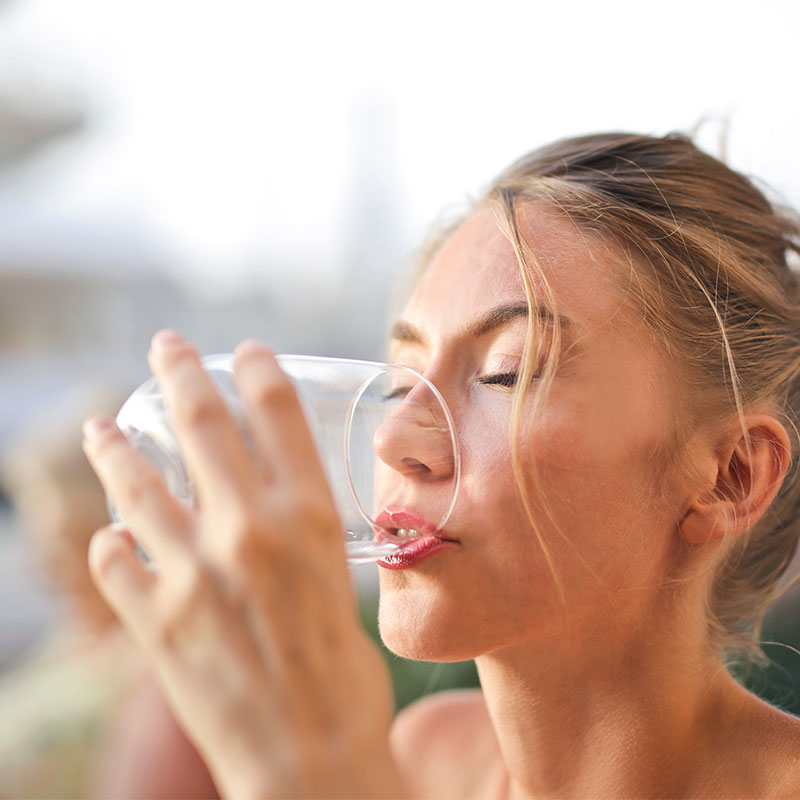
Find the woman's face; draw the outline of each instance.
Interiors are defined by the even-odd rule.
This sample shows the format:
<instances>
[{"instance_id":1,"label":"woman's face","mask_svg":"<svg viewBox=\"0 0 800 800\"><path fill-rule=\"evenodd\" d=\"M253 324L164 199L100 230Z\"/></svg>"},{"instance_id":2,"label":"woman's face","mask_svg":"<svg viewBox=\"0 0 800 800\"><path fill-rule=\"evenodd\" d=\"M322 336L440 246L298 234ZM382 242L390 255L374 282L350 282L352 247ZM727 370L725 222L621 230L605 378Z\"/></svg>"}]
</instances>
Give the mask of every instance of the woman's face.
<instances>
[{"instance_id":1,"label":"woman's face","mask_svg":"<svg viewBox=\"0 0 800 800\"><path fill-rule=\"evenodd\" d=\"M441 390L453 414L462 451L461 486L456 506L441 535L455 541L400 569L381 568L380 626L386 646L407 657L437 660L465 659L522 642L604 624L613 617L615 631L638 624L674 561L677 545L676 524L687 496L680 483L665 476L666 457L676 424L680 383L675 369L659 351L644 324L623 303L627 269L616 249L551 210L527 205L520 213L521 230L546 274L562 319L562 344L559 363L547 402L531 421L521 449L524 462L535 466L550 515L536 492L531 494L531 507L564 593L562 602L550 567L526 514L513 471L510 442L513 391L508 376L519 369L527 330L526 297L515 253L490 210L477 211L450 238L421 277L395 328L391 359L423 372ZM417 470L406 474L408 507L424 515L425 498L437 489L431 473ZM429 455L420 444L410 443L407 459L424 464Z\"/></svg>"}]
</instances>

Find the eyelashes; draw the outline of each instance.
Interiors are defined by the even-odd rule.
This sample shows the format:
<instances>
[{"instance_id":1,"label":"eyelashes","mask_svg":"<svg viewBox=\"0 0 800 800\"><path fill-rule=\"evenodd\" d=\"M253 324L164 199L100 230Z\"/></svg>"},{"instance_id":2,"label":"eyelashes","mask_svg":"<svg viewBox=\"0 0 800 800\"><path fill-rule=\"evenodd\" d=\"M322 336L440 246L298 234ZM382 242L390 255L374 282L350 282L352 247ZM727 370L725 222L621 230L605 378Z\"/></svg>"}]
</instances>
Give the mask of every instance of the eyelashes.
<instances>
[{"instance_id":1,"label":"eyelashes","mask_svg":"<svg viewBox=\"0 0 800 800\"><path fill-rule=\"evenodd\" d=\"M492 373L477 379L478 384L512 388L516 386L518 379L518 372L514 371L504 372ZM398 387L393 390L380 399L387 401L404 397L410 391L410 387ZM533 381L541 376L537 373L532 376Z\"/></svg>"},{"instance_id":2,"label":"eyelashes","mask_svg":"<svg viewBox=\"0 0 800 800\"><path fill-rule=\"evenodd\" d=\"M518 376L518 372L503 372L501 373L493 373L479 379L478 382L484 385L496 385L506 387L512 387L516 385Z\"/></svg>"},{"instance_id":3,"label":"eyelashes","mask_svg":"<svg viewBox=\"0 0 800 800\"><path fill-rule=\"evenodd\" d=\"M502 386L500 387L512 388L516 386L518 382L518 371L510 371L508 372L500 372L490 374L478 379L478 383L485 385ZM531 383L539 380L542 376L540 371L535 371L531 378Z\"/></svg>"},{"instance_id":4,"label":"eyelashes","mask_svg":"<svg viewBox=\"0 0 800 800\"><path fill-rule=\"evenodd\" d=\"M492 373L476 380L477 382L484 385L494 385L511 388L515 386L517 382L518 372L504 372L502 373ZM384 402L396 399L401 399L410 391L410 387L397 387L380 397Z\"/></svg>"}]
</instances>

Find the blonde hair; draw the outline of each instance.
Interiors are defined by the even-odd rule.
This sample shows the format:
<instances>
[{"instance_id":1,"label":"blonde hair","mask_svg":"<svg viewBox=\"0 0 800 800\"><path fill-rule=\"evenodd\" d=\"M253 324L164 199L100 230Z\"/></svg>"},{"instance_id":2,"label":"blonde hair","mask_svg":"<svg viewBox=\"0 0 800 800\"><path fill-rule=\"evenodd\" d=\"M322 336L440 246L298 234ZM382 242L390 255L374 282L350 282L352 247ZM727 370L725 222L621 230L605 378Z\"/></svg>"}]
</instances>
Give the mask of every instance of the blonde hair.
<instances>
[{"instance_id":1,"label":"blonde hair","mask_svg":"<svg viewBox=\"0 0 800 800\"><path fill-rule=\"evenodd\" d=\"M526 155L505 169L473 207L494 207L516 253L531 309L541 304L552 309L555 301L543 272L519 228L516 212L523 203L552 206L580 228L613 242L628 255L632 277L630 297L665 350L685 366L690 377L688 411L706 419L723 419L753 406L771 403L789 431L793 460L798 452L797 418L800 414L800 277L787 260L800 255L800 223L794 213L770 203L751 181L697 148L686 135L655 137L624 133L607 133L561 140ZM736 540L713 578L707 606L711 642L722 654L743 653L761 659L758 641L764 613L779 591L781 579L794 554L800 532L800 483L792 472L763 519ZM545 369L525 414L532 414L545 402L558 348L559 326L554 308L553 334L544 345L532 314L526 345L526 356L515 399L512 447L516 478L532 525L550 566L554 566L530 503L528 488L537 479L521 460L519 445L525 434L522 410L535 364L544 361ZM427 245L424 261L428 261L464 217L439 232Z\"/></svg>"}]
</instances>

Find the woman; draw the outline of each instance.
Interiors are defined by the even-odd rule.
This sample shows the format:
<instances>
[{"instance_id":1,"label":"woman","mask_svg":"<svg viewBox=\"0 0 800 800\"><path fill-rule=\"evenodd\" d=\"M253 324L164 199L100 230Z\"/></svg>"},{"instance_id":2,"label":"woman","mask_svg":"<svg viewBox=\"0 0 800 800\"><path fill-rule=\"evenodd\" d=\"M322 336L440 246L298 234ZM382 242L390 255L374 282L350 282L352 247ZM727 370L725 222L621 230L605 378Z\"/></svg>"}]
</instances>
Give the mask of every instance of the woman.
<instances>
[{"instance_id":1,"label":"woman","mask_svg":"<svg viewBox=\"0 0 800 800\"><path fill-rule=\"evenodd\" d=\"M462 484L454 514L423 556L386 560L381 571L380 633L388 646L401 656L438 661L476 659L483 692L448 694L421 701L393 721L387 674L355 619L335 510L290 384L267 349L247 341L236 352L236 379L251 415L261 461L255 469L190 345L169 330L155 336L149 361L164 390L195 477L202 513L182 510L108 419L86 425L86 450L99 475L160 569L153 575L136 560L129 534L110 528L97 532L89 557L97 583L156 664L172 705L227 797L784 797L800 795L800 722L750 696L724 670L730 652L755 651L760 620L794 551L798 535L798 480L787 477L798 448L795 424L800 396L800 289L785 257L798 251L798 225L774 209L746 179L702 153L684 138L609 134L561 141L511 165L466 216L433 241L393 335L391 358L425 372L448 400L462 445ZM411 512L422 514L445 477L436 455L417 442L403 458L387 447Z\"/></svg>"}]
</instances>

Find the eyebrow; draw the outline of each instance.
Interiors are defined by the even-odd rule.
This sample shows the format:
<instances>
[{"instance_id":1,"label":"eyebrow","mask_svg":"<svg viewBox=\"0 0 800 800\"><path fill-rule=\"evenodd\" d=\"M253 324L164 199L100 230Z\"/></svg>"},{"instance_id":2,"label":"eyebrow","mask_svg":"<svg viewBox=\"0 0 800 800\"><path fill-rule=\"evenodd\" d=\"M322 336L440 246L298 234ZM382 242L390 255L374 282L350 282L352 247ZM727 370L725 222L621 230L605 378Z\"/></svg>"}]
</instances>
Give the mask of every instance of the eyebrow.
<instances>
[{"instance_id":1,"label":"eyebrow","mask_svg":"<svg viewBox=\"0 0 800 800\"><path fill-rule=\"evenodd\" d=\"M497 306L466 327L459 338L478 338L516 318L529 316L529 308L527 303L511 303ZM425 344L425 338L421 331L411 323L399 319L393 326L391 332L391 338L397 341L421 345ZM542 306L537 306L535 310L537 318L553 322L554 318L550 310ZM559 315L559 323L565 327L569 326L571 320Z\"/></svg>"}]
</instances>

